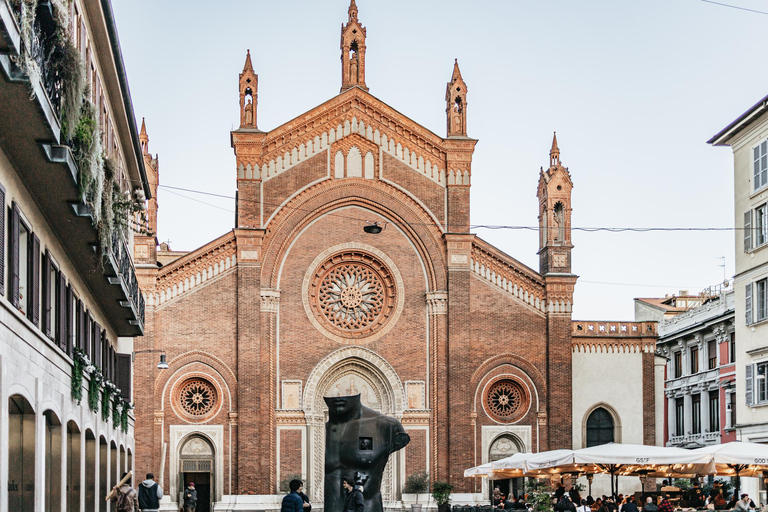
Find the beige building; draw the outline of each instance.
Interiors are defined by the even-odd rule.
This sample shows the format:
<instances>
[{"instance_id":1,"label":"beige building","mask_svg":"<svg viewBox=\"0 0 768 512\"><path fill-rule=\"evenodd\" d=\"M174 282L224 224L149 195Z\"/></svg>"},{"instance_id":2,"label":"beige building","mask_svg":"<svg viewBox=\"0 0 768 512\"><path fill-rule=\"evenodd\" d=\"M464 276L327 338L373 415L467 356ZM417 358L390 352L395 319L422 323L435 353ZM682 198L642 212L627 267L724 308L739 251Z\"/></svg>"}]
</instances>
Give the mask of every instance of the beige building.
<instances>
[{"instance_id":1,"label":"beige building","mask_svg":"<svg viewBox=\"0 0 768 512\"><path fill-rule=\"evenodd\" d=\"M0 1L0 482L0 510L18 512L64 511L68 512L107 511L104 497L125 471L134 468L133 414L131 410L131 353L133 337L143 333L144 306L131 259L132 227L141 227L148 186L142 153L109 2L82 0L60 2Z\"/></svg>"},{"instance_id":2,"label":"beige building","mask_svg":"<svg viewBox=\"0 0 768 512\"><path fill-rule=\"evenodd\" d=\"M755 442L768 442L768 251L768 169L768 97L767 95L707 142L716 146L731 146L734 156L736 249L735 253L735 313L736 317L735 332L739 347L736 356L736 387L744 391L736 402L736 430L738 439Z\"/></svg>"}]
</instances>

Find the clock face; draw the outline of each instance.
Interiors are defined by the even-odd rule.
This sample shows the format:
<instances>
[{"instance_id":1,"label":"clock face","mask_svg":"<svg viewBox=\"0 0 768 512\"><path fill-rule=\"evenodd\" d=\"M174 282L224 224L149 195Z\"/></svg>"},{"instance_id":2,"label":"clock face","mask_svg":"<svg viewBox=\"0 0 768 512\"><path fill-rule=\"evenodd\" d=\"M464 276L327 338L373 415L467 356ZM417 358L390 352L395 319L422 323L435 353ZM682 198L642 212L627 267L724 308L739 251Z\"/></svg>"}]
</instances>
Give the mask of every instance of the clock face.
<instances>
[{"instance_id":1,"label":"clock face","mask_svg":"<svg viewBox=\"0 0 768 512\"><path fill-rule=\"evenodd\" d=\"M567 256L564 254L554 254L553 257L553 266L556 267L565 267L567 262Z\"/></svg>"}]
</instances>

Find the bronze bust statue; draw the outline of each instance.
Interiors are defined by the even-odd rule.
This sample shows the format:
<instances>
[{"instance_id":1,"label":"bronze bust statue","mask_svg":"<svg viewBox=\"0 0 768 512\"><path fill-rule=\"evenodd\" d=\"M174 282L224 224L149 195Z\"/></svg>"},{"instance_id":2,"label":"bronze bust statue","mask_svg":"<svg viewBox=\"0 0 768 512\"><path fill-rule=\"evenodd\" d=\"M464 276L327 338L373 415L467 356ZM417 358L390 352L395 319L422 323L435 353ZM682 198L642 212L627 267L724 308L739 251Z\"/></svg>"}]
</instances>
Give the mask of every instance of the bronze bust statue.
<instances>
[{"instance_id":1,"label":"bronze bust statue","mask_svg":"<svg viewBox=\"0 0 768 512\"><path fill-rule=\"evenodd\" d=\"M360 394L350 396L324 398L329 410L329 420L326 425L324 504L324 512L343 512L345 493L342 487L342 479L346 477L356 480L356 485L362 485L365 502L365 512L383 512L382 500L380 490L384 470L390 454L403 448L409 443L410 438L397 419L383 415L361 404ZM367 481L361 479L359 475L367 475Z\"/></svg>"}]
</instances>

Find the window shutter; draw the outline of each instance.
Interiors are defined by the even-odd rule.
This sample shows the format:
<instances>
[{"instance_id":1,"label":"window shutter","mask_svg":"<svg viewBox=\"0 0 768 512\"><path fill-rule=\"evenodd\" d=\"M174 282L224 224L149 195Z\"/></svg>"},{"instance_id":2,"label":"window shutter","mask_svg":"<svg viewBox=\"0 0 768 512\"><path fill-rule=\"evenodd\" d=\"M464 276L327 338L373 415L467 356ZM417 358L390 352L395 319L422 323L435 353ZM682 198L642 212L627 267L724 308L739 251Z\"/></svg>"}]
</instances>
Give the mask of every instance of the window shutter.
<instances>
[{"instance_id":1,"label":"window shutter","mask_svg":"<svg viewBox=\"0 0 768 512\"><path fill-rule=\"evenodd\" d=\"M5 189L0 184L0 295L5 295L5 283L4 279L5 275L5 212Z\"/></svg>"},{"instance_id":2,"label":"window shutter","mask_svg":"<svg viewBox=\"0 0 768 512\"><path fill-rule=\"evenodd\" d=\"M102 358L103 352L102 348L101 331L101 327L97 322L93 322L93 327L92 340L94 348L94 357L96 360L96 364L103 372L103 363Z\"/></svg>"},{"instance_id":3,"label":"window shutter","mask_svg":"<svg viewBox=\"0 0 768 512\"><path fill-rule=\"evenodd\" d=\"M131 354L116 354L116 361L115 384L121 391L121 396L126 400L130 401L131 397L131 388L132 384L131 369Z\"/></svg>"},{"instance_id":4,"label":"window shutter","mask_svg":"<svg viewBox=\"0 0 768 512\"><path fill-rule=\"evenodd\" d=\"M17 309L20 307L19 296L19 221L20 223L18 206L14 202L11 209L10 244L10 282L9 297L13 306Z\"/></svg>"},{"instance_id":5,"label":"window shutter","mask_svg":"<svg viewBox=\"0 0 768 512\"><path fill-rule=\"evenodd\" d=\"M51 262L50 253L47 249L43 258L42 283L42 309L43 311L42 326L43 333L50 338L54 337L52 326L54 317L51 311L51 289L55 287L55 282L51 282Z\"/></svg>"},{"instance_id":6,"label":"window shutter","mask_svg":"<svg viewBox=\"0 0 768 512\"><path fill-rule=\"evenodd\" d=\"M67 323L67 301L68 295L66 277L64 273L60 270L59 275L58 302L58 341L59 345L63 351L67 351L68 334Z\"/></svg>"},{"instance_id":7,"label":"window shutter","mask_svg":"<svg viewBox=\"0 0 768 512\"><path fill-rule=\"evenodd\" d=\"M39 326L40 316L40 256L41 254L39 238L33 234L31 238L30 255L29 259L31 267L29 273L29 291L28 295L29 299L28 309L31 315L31 321L35 326Z\"/></svg>"},{"instance_id":8,"label":"window shutter","mask_svg":"<svg viewBox=\"0 0 768 512\"><path fill-rule=\"evenodd\" d=\"M747 406L753 405L753 395L754 397L753 388L753 366L754 365L750 364L746 366L745 397Z\"/></svg>"},{"instance_id":9,"label":"window shutter","mask_svg":"<svg viewBox=\"0 0 768 512\"><path fill-rule=\"evenodd\" d=\"M74 293L71 284L67 287L66 314L66 321L65 323L66 327L67 353L71 358L74 353L75 339L74 341L75 333L75 320L74 315L76 312Z\"/></svg>"},{"instance_id":10,"label":"window shutter","mask_svg":"<svg viewBox=\"0 0 768 512\"><path fill-rule=\"evenodd\" d=\"M77 302L77 348L84 351L86 350L85 319L85 313L82 301L78 299Z\"/></svg>"},{"instance_id":11,"label":"window shutter","mask_svg":"<svg viewBox=\"0 0 768 512\"><path fill-rule=\"evenodd\" d=\"M89 311L86 318L85 329L85 349L88 356L92 363L95 364L95 354L93 348L94 344L92 338L92 328L93 320L92 316Z\"/></svg>"},{"instance_id":12,"label":"window shutter","mask_svg":"<svg viewBox=\"0 0 768 512\"><path fill-rule=\"evenodd\" d=\"M751 325L753 320L752 303L752 283L746 284L745 293L745 315L746 325Z\"/></svg>"},{"instance_id":13,"label":"window shutter","mask_svg":"<svg viewBox=\"0 0 768 512\"><path fill-rule=\"evenodd\" d=\"M750 210L744 213L744 252L748 252L752 247L752 230L751 223L752 211Z\"/></svg>"}]
</instances>

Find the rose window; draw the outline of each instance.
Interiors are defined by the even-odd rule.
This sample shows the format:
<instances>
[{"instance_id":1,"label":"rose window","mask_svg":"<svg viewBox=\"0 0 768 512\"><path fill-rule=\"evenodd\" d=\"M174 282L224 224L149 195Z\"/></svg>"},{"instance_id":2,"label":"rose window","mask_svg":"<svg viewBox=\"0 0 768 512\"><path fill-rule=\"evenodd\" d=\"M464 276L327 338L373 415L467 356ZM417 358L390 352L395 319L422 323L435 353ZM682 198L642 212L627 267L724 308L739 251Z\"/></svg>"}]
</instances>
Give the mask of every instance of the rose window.
<instances>
[{"instance_id":1,"label":"rose window","mask_svg":"<svg viewBox=\"0 0 768 512\"><path fill-rule=\"evenodd\" d=\"M179 394L179 398L181 406L184 412L192 416L199 417L204 416L211 412L216 402L216 392L214 387L207 381L200 379L195 379L187 382L181 387Z\"/></svg>"},{"instance_id":2,"label":"rose window","mask_svg":"<svg viewBox=\"0 0 768 512\"><path fill-rule=\"evenodd\" d=\"M527 397L525 392L519 384L510 380L500 380L491 385L487 393L485 402L486 408L490 415L501 421L508 421L512 419L525 409L527 405Z\"/></svg>"},{"instance_id":3,"label":"rose window","mask_svg":"<svg viewBox=\"0 0 768 512\"><path fill-rule=\"evenodd\" d=\"M385 324L391 315L395 300L394 284L389 269L382 263L366 253L351 252L338 254L329 259L316 270L310 292L310 301L316 317L331 325L333 330L345 337L361 337L371 334Z\"/></svg>"}]
</instances>

